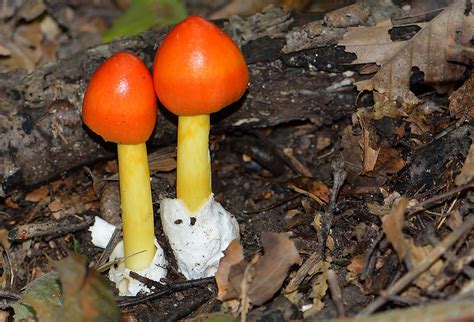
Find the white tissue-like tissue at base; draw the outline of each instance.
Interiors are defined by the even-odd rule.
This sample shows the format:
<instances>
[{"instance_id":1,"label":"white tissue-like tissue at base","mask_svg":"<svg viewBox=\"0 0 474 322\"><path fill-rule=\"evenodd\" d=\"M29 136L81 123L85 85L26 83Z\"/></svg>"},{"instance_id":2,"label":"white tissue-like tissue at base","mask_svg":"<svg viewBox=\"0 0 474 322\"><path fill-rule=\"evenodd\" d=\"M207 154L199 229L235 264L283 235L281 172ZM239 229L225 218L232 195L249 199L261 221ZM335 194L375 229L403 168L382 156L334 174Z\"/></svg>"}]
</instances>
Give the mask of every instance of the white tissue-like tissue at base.
<instances>
[{"instance_id":1,"label":"white tissue-like tissue at base","mask_svg":"<svg viewBox=\"0 0 474 322\"><path fill-rule=\"evenodd\" d=\"M187 279L195 279L207 277L215 275L219 264L219 259L223 256L223 252L233 239L239 239L239 227L235 217L225 210L211 195L207 202L196 212L191 216L187 208L180 199L163 199L160 207L162 226L172 248L178 265L179 271L184 274Z\"/></svg>"},{"instance_id":2,"label":"white tissue-like tissue at base","mask_svg":"<svg viewBox=\"0 0 474 322\"><path fill-rule=\"evenodd\" d=\"M151 291L147 286L135 279L129 276L130 270L125 267L125 262L121 261L120 263L111 267L109 271L109 279L115 283L121 296L136 296L141 290L145 293L150 293ZM156 249L155 256L150 264L147 268L134 272L140 275L147 278L158 282L167 275L167 266L168 264L165 258L162 248L160 247L155 238L154 242ZM110 257L111 262L112 261L118 258L124 258L123 240L117 244Z\"/></svg>"}]
</instances>

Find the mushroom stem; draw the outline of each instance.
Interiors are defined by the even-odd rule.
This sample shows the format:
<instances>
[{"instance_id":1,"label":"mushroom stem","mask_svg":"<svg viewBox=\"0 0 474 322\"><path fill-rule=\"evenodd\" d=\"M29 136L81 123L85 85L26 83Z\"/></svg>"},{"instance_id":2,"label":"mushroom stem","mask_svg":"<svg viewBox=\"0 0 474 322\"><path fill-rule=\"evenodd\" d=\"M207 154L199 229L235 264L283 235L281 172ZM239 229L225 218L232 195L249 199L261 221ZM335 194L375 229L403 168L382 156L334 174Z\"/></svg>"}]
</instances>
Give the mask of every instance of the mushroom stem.
<instances>
[{"instance_id":1,"label":"mushroom stem","mask_svg":"<svg viewBox=\"0 0 474 322\"><path fill-rule=\"evenodd\" d=\"M208 146L209 141L210 121L210 117L208 113L207 115L185 116L179 116L178 125L177 165L177 198L183 201L186 206L191 213L196 212L208 199L212 192L211 185L211 171L210 158Z\"/></svg>"},{"instance_id":2,"label":"mushroom stem","mask_svg":"<svg viewBox=\"0 0 474 322\"><path fill-rule=\"evenodd\" d=\"M155 254L154 237L154 225L151 189L146 146L143 142L139 144L118 144L118 150L119 170L123 234L124 246L125 264L127 268L133 271L137 271L146 268L151 262Z\"/></svg>"}]
</instances>

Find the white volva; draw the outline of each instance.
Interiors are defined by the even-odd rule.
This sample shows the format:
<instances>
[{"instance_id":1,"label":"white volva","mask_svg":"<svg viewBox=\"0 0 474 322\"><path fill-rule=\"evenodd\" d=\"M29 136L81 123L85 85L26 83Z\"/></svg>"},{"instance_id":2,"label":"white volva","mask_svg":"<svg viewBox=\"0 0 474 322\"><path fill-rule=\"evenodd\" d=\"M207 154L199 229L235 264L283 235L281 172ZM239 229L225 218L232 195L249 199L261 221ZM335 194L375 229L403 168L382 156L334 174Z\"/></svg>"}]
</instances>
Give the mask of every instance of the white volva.
<instances>
[{"instance_id":1,"label":"white volva","mask_svg":"<svg viewBox=\"0 0 474 322\"><path fill-rule=\"evenodd\" d=\"M114 249L110 257L110 261L120 260L110 268L108 276L110 280L114 282L121 296L136 296L139 292L150 293L151 291L147 286L129 276L130 270L125 267L123 241L120 241ZM167 275L167 264L162 248L160 247L155 238L154 243L156 249L154 257L149 266L141 270L135 272L138 274L147 278L158 282ZM115 226L96 216L94 225L89 228L92 235L92 243L96 246L102 248L106 247L113 233Z\"/></svg>"},{"instance_id":2,"label":"white volva","mask_svg":"<svg viewBox=\"0 0 474 322\"><path fill-rule=\"evenodd\" d=\"M188 279L195 279L212 276L216 273L220 259L223 255L223 252L233 239L239 239L239 227L235 217L225 210L211 195L205 204L191 216L187 208L180 199L166 199L162 200L160 209L162 226L172 248L178 265L179 271Z\"/></svg>"},{"instance_id":3,"label":"white volva","mask_svg":"<svg viewBox=\"0 0 474 322\"><path fill-rule=\"evenodd\" d=\"M111 267L109 271L109 279L115 283L119 291L119 295L124 296L135 296L141 291L148 295L152 291L147 286L135 279L129 276L130 270L125 267L125 263L122 259L118 264ZM162 248L160 247L155 238L154 242L156 249L154 258L149 266L141 270L134 272L140 275L147 278L158 282L167 275L167 266L168 264L165 258ZM117 244L117 245L111 255L110 260L120 259L124 257L123 240Z\"/></svg>"}]
</instances>

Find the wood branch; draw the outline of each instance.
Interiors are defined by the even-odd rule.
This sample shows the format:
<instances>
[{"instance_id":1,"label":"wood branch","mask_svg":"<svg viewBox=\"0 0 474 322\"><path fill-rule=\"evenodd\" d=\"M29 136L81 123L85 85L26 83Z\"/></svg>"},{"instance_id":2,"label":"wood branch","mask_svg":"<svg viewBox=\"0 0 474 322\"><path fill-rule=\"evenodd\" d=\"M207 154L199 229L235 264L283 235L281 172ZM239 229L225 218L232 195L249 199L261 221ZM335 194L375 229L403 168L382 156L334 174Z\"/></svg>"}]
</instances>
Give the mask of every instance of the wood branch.
<instances>
[{"instance_id":1,"label":"wood branch","mask_svg":"<svg viewBox=\"0 0 474 322\"><path fill-rule=\"evenodd\" d=\"M113 157L116 146L104 142L83 126L81 119L81 108L84 91L92 74L99 64L114 53L123 50L130 51L140 56L150 68L156 48L169 29L165 28L122 39L77 53L73 56L43 67L30 74L19 70L0 74L0 198L16 187L36 185L75 167L91 163L101 158ZM214 115L213 133L219 132L272 126L297 120L308 120L317 124L327 124L347 116L353 111L355 92L350 88L344 91L327 88L343 79L341 72L345 67L340 64L350 62L353 58L335 45L344 32L343 28L328 28L318 36L306 27L320 17L306 16L296 19L289 14L276 9L270 10L244 18L235 17L225 22L219 22L241 47L249 64L250 72L250 87L245 97L239 102ZM150 145L161 146L174 143L176 134L176 118L161 107L155 131L150 141Z\"/></svg>"}]
</instances>

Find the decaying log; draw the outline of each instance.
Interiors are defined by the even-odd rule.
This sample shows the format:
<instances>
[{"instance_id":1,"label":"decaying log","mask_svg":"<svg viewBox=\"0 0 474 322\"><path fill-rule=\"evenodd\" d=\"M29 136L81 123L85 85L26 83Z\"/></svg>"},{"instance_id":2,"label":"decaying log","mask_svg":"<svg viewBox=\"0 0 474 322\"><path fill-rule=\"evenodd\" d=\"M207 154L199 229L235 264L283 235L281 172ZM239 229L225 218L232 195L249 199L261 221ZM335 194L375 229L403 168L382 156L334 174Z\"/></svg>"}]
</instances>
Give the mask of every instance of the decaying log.
<instances>
[{"instance_id":1,"label":"decaying log","mask_svg":"<svg viewBox=\"0 0 474 322\"><path fill-rule=\"evenodd\" d=\"M0 197L4 196L15 187L22 185L34 185L55 177L72 168L93 162L98 159L113 156L115 146L105 143L82 125L81 118L82 98L89 79L99 64L114 53L121 50L128 50L138 55L151 67L155 49L169 29L165 28L122 39L77 53L73 56L43 67L29 74L19 70L0 74ZM327 28L321 33L320 25L317 35L313 29L318 17L306 16L298 19L280 10L272 9L244 18L236 17L220 23L242 48L249 64L251 77L248 93L241 101L215 115L213 128L214 132L271 126L296 120L309 120L317 124L328 124L353 112L355 93L350 87L344 90L329 87L343 79L341 63L351 62L352 57L335 45L344 32L343 28ZM149 144L157 146L174 143L176 132L176 118L161 109L157 125Z\"/></svg>"}]
</instances>

